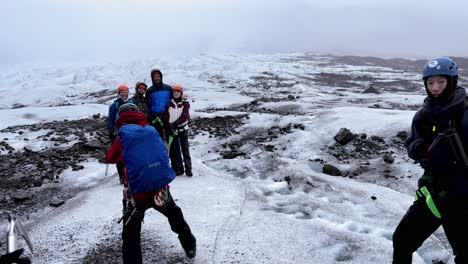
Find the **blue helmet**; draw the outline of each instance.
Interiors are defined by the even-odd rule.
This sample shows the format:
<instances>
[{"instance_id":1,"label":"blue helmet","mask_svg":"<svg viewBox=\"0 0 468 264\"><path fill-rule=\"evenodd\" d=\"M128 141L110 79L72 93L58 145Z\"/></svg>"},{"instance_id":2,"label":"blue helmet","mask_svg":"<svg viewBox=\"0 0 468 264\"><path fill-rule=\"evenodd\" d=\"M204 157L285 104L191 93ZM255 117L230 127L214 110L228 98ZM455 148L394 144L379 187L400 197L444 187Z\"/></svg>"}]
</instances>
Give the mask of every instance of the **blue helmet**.
<instances>
[{"instance_id":1,"label":"blue helmet","mask_svg":"<svg viewBox=\"0 0 468 264\"><path fill-rule=\"evenodd\" d=\"M442 75L445 76L449 76L455 79L458 79L458 67L456 63L451 59L447 57L438 57L440 58L435 58L430 60L426 63L424 67L422 76L423 80L427 79L429 77L434 76L438 76Z\"/></svg>"}]
</instances>

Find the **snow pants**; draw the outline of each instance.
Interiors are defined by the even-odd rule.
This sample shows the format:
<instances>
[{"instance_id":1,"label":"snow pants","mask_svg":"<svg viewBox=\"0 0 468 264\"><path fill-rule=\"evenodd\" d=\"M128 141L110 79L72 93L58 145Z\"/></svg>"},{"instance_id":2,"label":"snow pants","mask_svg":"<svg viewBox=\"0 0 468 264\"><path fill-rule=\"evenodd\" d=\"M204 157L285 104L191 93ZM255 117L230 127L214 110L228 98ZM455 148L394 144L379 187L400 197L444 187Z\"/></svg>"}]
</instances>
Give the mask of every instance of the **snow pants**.
<instances>
[{"instance_id":1,"label":"snow pants","mask_svg":"<svg viewBox=\"0 0 468 264\"><path fill-rule=\"evenodd\" d=\"M141 244L140 243L141 225L144 218L145 211L151 207L158 211L167 217L172 231L176 233L183 248L186 252L192 249L196 246L196 240L191 231L183 216L182 210L177 206L168 190L169 194L169 198L166 205L163 208L156 205L153 199L141 201L136 201L135 209L136 209L132 216L126 216L123 220L124 225L122 235L123 242L122 246L123 264L141 264L142 262ZM130 221L125 225L129 217L130 217Z\"/></svg>"},{"instance_id":2,"label":"snow pants","mask_svg":"<svg viewBox=\"0 0 468 264\"><path fill-rule=\"evenodd\" d=\"M453 202L445 201L441 201L437 207L441 213L441 218L436 218L429 209L424 199L418 199L408 210L397 227L393 235L393 264L412 264L412 255L423 243L426 239L442 225L448 240L453 250L455 257L455 263L460 264L468 264L468 207L466 202L459 201Z\"/></svg>"},{"instance_id":3,"label":"snow pants","mask_svg":"<svg viewBox=\"0 0 468 264\"><path fill-rule=\"evenodd\" d=\"M179 132L177 136L174 136L172 142L170 146L170 151L169 155L171 160L171 167L173 168L177 175L183 174L185 170L187 176L192 176L192 166L189 148L188 134L188 130L184 130L186 131Z\"/></svg>"}]
</instances>

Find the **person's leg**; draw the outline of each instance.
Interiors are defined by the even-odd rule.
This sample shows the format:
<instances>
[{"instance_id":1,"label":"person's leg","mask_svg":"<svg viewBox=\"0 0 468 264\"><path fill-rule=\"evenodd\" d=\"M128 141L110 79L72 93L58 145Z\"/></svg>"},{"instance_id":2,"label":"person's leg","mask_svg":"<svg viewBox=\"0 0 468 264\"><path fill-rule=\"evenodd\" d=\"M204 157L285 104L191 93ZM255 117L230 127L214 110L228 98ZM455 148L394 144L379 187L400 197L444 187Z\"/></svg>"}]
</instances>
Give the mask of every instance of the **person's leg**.
<instances>
[{"instance_id":1,"label":"person's leg","mask_svg":"<svg viewBox=\"0 0 468 264\"><path fill-rule=\"evenodd\" d=\"M180 144L183 157L183 160L185 168L185 174L188 176L193 176L192 170L192 166L190 154L188 136L188 130L187 130L180 134Z\"/></svg>"},{"instance_id":2,"label":"person's leg","mask_svg":"<svg viewBox=\"0 0 468 264\"><path fill-rule=\"evenodd\" d=\"M116 164L117 169L119 177L120 183L122 184L124 183L125 173L125 166L124 162L120 161L119 160Z\"/></svg>"},{"instance_id":3,"label":"person's leg","mask_svg":"<svg viewBox=\"0 0 468 264\"><path fill-rule=\"evenodd\" d=\"M123 264L142 264L142 257L140 240L141 226L142 220L143 222L145 212L147 208L147 204L145 203L137 202L135 212L132 214L126 215L123 220L123 224L122 241L123 239L122 248ZM133 210L133 207L130 202L128 205L129 210Z\"/></svg>"},{"instance_id":4,"label":"person's leg","mask_svg":"<svg viewBox=\"0 0 468 264\"><path fill-rule=\"evenodd\" d=\"M414 202L412 206L408 210L397 227L393 235L393 264L412 264L412 255L422 244L440 225L441 221L433 215L427 206L424 199L420 199Z\"/></svg>"},{"instance_id":5,"label":"person's leg","mask_svg":"<svg viewBox=\"0 0 468 264\"><path fill-rule=\"evenodd\" d=\"M171 143L170 148L169 154L171 161L171 166L176 173L176 175L180 175L184 173L184 171L181 154L179 136L174 136Z\"/></svg>"},{"instance_id":6,"label":"person's leg","mask_svg":"<svg viewBox=\"0 0 468 264\"><path fill-rule=\"evenodd\" d=\"M164 207L160 207L153 203L153 208L155 209L167 217L172 231L178 234L178 237L180 242L188 257L191 258L195 256L196 252L196 240L191 231L190 227L186 222L183 215L182 210L177 206L170 193L167 189L168 194L168 198L166 203Z\"/></svg>"},{"instance_id":7,"label":"person's leg","mask_svg":"<svg viewBox=\"0 0 468 264\"><path fill-rule=\"evenodd\" d=\"M442 223L445 233L450 244L453 250L455 257L455 263L459 264L460 263L467 264L468 262L468 201L463 203L452 204L446 212L445 209L442 213Z\"/></svg>"}]
</instances>

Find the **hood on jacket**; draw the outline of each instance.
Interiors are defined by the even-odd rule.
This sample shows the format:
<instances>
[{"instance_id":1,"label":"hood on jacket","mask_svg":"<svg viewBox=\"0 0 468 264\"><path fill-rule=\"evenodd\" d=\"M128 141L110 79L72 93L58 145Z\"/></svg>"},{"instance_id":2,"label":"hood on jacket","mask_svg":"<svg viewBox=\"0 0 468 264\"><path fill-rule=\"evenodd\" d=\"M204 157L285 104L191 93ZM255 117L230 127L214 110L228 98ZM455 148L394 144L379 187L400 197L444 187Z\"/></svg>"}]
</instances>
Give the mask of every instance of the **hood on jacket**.
<instances>
[{"instance_id":1,"label":"hood on jacket","mask_svg":"<svg viewBox=\"0 0 468 264\"><path fill-rule=\"evenodd\" d=\"M137 82L135 85L135 96L143 96L144 94L145 93L141 94L138 92L138 88L140 85L144 85L146 87L146 91L148 87L144 82Z\"/></svg>"},{"instance_id":2,"label":"hood on jacket","mask_svg":"<svg viewBox=\"0 0 468 264\"><path fill-rule=\"evenodd\" d=\"M116 122L116 126L119 130L121 126L127 124L135 124L143 126L147 123L146 117L143 113L139 112L125 112L121 114L120 114Z\"/></svg>"},{"instance_id":3,"label":"hood on jacket","mask_svg":"<svg viewBox=\"0 0 468 264\"><path fill-rule=\"evenodd\" d=\"M429 96L425 98L423 108L423 114L433 114L436 120L449 120L454 118L463 114L465 108L465 104L466 92L464 88L458 85L454 91L452 96L443 101L438 98L430 97Z\"/></svg>"},{"instance_id":4,"label":"hood on jacket","mask_svg":"<svg viewBox=\"0 0 468 264\"><path fill-rule=\"evenodd\" d=\"M152 71L151 69L151 73L150 75L152 83L152 84L154 87L161 86L162 86L163 82L163 76L162 72L158 69L153 69ZM161 80L160 84L155 84L153 80L153 77L155 73L159 73L160 77L161 75Z\"/></svg>"}]
</instances>

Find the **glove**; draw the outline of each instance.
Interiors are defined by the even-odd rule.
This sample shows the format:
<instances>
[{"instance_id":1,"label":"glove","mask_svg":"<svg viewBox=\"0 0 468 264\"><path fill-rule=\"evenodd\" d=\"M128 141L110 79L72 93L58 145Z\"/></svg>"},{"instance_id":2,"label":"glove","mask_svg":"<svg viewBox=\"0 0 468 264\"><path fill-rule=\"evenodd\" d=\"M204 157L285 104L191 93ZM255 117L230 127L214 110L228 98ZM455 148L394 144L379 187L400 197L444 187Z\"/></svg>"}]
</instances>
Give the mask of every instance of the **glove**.
<instances>
[{"instance_id":1,"label":"glove","mask_svg":"<svg viewBox=\"0 0 468 264\"><path fill-rule=\"evenodd\" d=\"M411 156L413 159L418 160L425 159L427 156L429 145L425 143L423 139L419 139L412 143Z\"/></svg>"},{"instance_id":2,"label":"glove","mask_svg":"<svg viewBox=\"0 0 468 264\"><path fill-rule=\"evenodd\" d=\"M130 196L128 192L128 187L124 187L123 190L123 199L128 200L130 200Z\"/></svg>"},{"instance_id":3,"label":"glove","mask_svg":"<svg viewBox=\"0 0 468 264\"><path fill-rule=\"evenodd\" d=\"M105 158L105 156L101 157L98 159L99 164L100 163L106 163Z\"/></svg>"},{"instance_id":4,"label":"glove","mask_svg":"<svg viewBox=\"0 0 468 264\"><path fill-rule=\"evenodd\" d=\"M175 131L171 128L166 128L165 132L167 137L168 136L169 136L173 134L174 132Z\"/></svg>"},{"instance_id":5,"label":"glove","mask_svg":"<svg viewBox=\"0 0 468 264\"><path fill-rule=\"evenodd\" d=\"M418 181L418 187L419 189L425 186L429 188L430 187L432 187L432 183L433 181L432 176L427 175L423 175Z\"/></svg>"}]
</instances>

